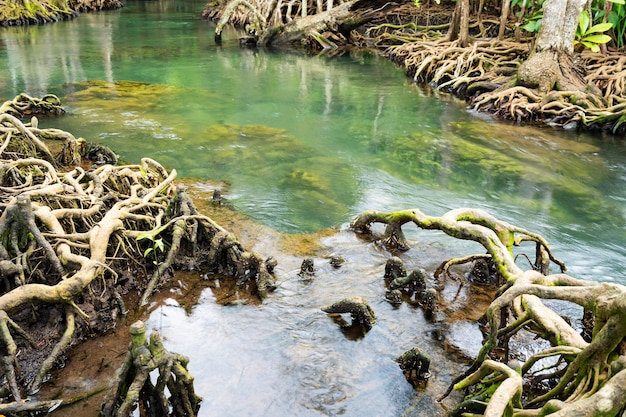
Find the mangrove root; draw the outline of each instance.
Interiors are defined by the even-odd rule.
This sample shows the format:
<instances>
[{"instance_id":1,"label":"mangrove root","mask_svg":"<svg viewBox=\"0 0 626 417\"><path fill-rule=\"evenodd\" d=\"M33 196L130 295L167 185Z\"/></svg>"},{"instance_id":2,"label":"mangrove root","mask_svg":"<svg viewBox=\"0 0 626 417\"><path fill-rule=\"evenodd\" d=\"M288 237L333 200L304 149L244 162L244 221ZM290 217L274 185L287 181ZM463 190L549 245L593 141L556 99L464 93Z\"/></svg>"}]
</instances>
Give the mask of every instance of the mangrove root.
<instances>
[{"instance_id":1,"label":"mangrove root","mask_svg":"<svg viewBox=\"0 0 626 417\"><path fill-rule=\"evenodd\" d=\"M431 362L430 357L425 354L418 349L414 347L403 354L394 360L398 364L407 380L414 388L424 384L430 377L430 364Z\"/></svg>"},{"instance_id":2,"label":"mangrove root","mask_svg":"<svg viewBox=\"0 0 626 417\"><path fill-rule=\"evenodd\" d=\"M417 209L387 213L372 210L361 213L350 223L353 230L368 234L373 223L386 223L385 235L377 237L389 245L401 240L408 245L400 228L410 222L423 229L438 229L453 237L478 242L487 252L488 258L476 254L477 259L488 260L489 266L481 271L500 276L501 286L485 314L489 331L481 349L471 366L453 382L445 396L453 389L474 389L468 395L467 411L493 416L508 415L577 415L617 415L626 406L626 398L623 394L626 326L626 287L615 283L602 283L578 279L565 274L565 264L554 257L548 244L540 235L497 219L482 210L462 208L450 211L439 217L427 216ZM549 343L550 347L536 353L514 370L494 359L509 361L510 339L524 329ZM592 327L590 341L586 340L570 323L543 303L543 299L559 299L578 305L586 312L585 320ZM524 242L535 243L535 262L530 263L530 269L524 270L514 262L513 249ZM550 274L547 263L555 263L561 272ZM555 366L540 366L539 362L549 357ZM497 353L497 349L504 349L504 359ZM448 261L454 265L464 258ZM475 406L479 403L484 405L479 411Z\"/></svg>"},{"instance_id":3,"label":"mangrove root","mask_svg":"<svg viewBox=\"0 0 626 417\"><path fill-rule=\"evenodd\" d=\"M323 311L330 315L337 315L345 313L349 313L353 319L353 324L357 323L366 327L366 328L370 328L375 324L376 320L374 312L366 301L361 297L350 297L352 298L347 298L322 308Z\"/></svg>"},{"instance_id":4,"label":"mangrove root","mask_svg":"<svg viewBox=\"0 0 626 417\"><path fill-rule=\"evenodd\" d=\"M130 326L131 340L128 354L118 374L115 395L103 405L100 415L104 417L129 417L139 402L143 411L147 415L177 417L193 417L197 415L202 399L195 394L192 377L187 371L188 358L182 355L170 352L165 349L158 332L152 331L150 335L150 343L146 338L146 328L143 322L139 321ZM156 385L151 382L150 373L155 370L159 370ZM165 394L167 389L169 397Z\"/></svg>"},{"instance_id":5,"label":"mangrove root","mask_svg":"<svg viewBox=\"0 0 626 417\"><path fill-rule=\"evenodd\" d=\"M26 124L10 113L0 113L0 295L0 371L4 374L1 406L10 408L30 393L37 392L67 347L89 336L103 332L115 326L117 317L127 313L122 296L130 292L142 294L141 303L147 303L151 295L177 269L201 269L220 277L235 277L238 284L263 298L274 288L272 272L277 262L247 251L232 234L208 217L198 213L184 189L175 184L176 170L168 171L156 161L146 158L136 165L119 166L106 163L113 155L99 146L97 151L104 159L101 165L85 163L83 152L91 148L85 141L59 129L39 129L36 117ZM30 107L24 103L27 96L22 95L1 108L36 113L37 106L59 105L51 96L44 101L35 99ZM54 155L47 146L51 141L60 141L64 144L59 155Z\"/></svg>"}]
</instances>

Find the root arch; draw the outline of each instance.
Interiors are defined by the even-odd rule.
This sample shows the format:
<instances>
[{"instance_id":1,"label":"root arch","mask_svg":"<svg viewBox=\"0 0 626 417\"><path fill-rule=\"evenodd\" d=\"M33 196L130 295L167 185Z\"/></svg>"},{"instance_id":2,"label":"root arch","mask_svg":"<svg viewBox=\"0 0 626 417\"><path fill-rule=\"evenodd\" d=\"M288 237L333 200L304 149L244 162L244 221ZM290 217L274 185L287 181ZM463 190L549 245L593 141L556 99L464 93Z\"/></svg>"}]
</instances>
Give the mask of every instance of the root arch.
<instances>
[{"instance_id":1,"label":"root arch","mask_svg":"<svg viewBox=\"0 0 626 417\"><path fill-rule=\"evenodd\" d=\"M616 415L626 404L621 388L626 358L623 348L626 335L626 286L578 279L565 274L565 264L554 257L548 244L541 236L497 219L482 210L470 209L455 209L439 217L428 216L416 209L388 213L376 211L365 211L352 220L351 227L359 233L371 233L370 226L375 223L386 224L384 235L375 237L392 249L399 247L409 248L401 227L409 222L422 229L438 229L455 238L475 241L481 244L501 279L501 287L485 314L488 330L481 349L471 366L453 382L445 396L453 389L469 390L468 399L461 407L472 405L482 409L484 415L511 415L516 416L543 415L556 410L559 415L599 415L607 410L605 415ZM507 361L510 337L522 331L527 331L548 342L551 347L535 354L524 363L512 369L499 361ZM550 299L563 300L580 306L593 317L592 339L588 341L566 320L542 302ZM545 266L524 270L516 264L511 254L513 247L529 241L537 245L535 265ZM534 370L538 361L548 357L553 358L557 366L547 370ZM561 270L552 274L548 271L544 257ZM554 386L547 390L540 389L542 381L555 380ZM466 261L465 257L444 262L440 268ZM498 348L504 348L505 358L497 354ZM597 401L604 401L605 405L598 405Z\"/></svg>"}]
</instances>

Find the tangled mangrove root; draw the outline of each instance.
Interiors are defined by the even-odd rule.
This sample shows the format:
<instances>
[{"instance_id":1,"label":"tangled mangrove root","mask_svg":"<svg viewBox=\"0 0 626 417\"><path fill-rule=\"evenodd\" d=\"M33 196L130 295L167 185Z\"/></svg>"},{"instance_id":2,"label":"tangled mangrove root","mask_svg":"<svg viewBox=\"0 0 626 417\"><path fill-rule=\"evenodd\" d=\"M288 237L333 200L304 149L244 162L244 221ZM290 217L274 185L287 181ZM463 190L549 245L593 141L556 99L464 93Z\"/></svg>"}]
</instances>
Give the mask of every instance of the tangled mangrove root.
<instances>
[{"instance_id":1,"label":"tangled mangrove root","mask_svg":"<svg viewBox=\"0 0 626 417\"><path fill-rule=\"evenodd\" d=\"M145 305L154 291L177 269L191 269L207 271L217 277L228 276L237 278L239 287L244 287L262 299L273 289L271 271L274 264L246 251L234 236L210 218L198 213L185 191L174 183L176 170L168 171L156 161L146 158L136 165L95 164L85 159L89 148L85 140L56 129L39 129L36 117L26 124L12 114L0 114L0 351L3 360L0 366L4 376L0 390L3 405L20 410L21 399L38 391L57 361L71 344L115 326L117 317L127 313L123 298L129 292L142 294L140 304ZM60 148L54 153L48 145ZM20 99L20 109L25 107Z\"/></svg>"},{"instance_id":2,"label":"tangled mangrove root","mask_svg":"<svg viewBox=\"0 0 626 417\"><path fill-rule=\"evenodd\" d=\"M21 2L3 1L0 10L0 26L12 26L50 23L73 18L82 12L117 9L123 6L120 0L98 0L94 1L82 0L57 1L49 0L32 0L27 2Z\"/></svg>"},{"instance_id":3,"label":"tangled mangrove root","mask_svg":"<svg viewBox=\"0 0 626 417\"><path fill-rule=\"evenodd\" d=\"M477 39L467 47L459 47L459 40L449 41L440 34L421 32L410 34L393 32L380 34L373 44L382 49L387 57L405 68L406 74L418 82L431 84L441 90L450 92L467 99L472 109L492 114L498 118L524 122L540 122L559 127L611 130L614 134L624 131L623 124L626 120L626 105L624 76L626 72L624 54L614 53L599 54L586 51L578 55L577 67L586 69L584 80L590 87L584 91L578 90L555 90L545 93L518 84L516 77L520 64L528 57L530 44L498 39Z\"/></svg>"},{"instance_id":4,"label":"tangled mangrove root","mask_svg":"<svg viewBox=\"0 0 626 417\"><path fill-rule=\"evenodd\" d=\"M456 413L470 412L474 415L496 416L507 415L515 416L546 415L562 416L619 415L626 405L625 387L626 371L626 287L618 284L597 282L577 279L565 274L565 265L554 257L547 242L539 235L497 219L482 210L474 209L456 209L437 217L427 216L417 209L387 213L372 211L363 212L352 221L351 227L359 233L371 233L370 226L374 223L386 223L386 230L380 238L387 245L409 247L401 226L413 222L418 228L441 230L452 237L479 242L487 252L487 256L481 253L478 259L488 259L500 280L500 288L485 314L488 331L481 350L468 370L454 381L445 396L453 389L467 389L466 400ZM592 328L590 341L586 340L570 323L543 303L543 299L559 299L578 305L585 313L585 320ZM521 364L509 366L503 364L511 359L510 339L525 332L547 342L551 346L535 352ZM523 270L515 262L512 249L524 242L532 242L535 246L535 262L531 269ZM551 262L559 266L559 273L550 274L548 266ZM466 258L452 259L449 264L464 263Z\"/></svg>"},{"instance_id":5,"label":"tangled mangrove root","mask_svg":"<svg viewBox=\"0 0 626 417\"><path fill-rule=\"evenodd\" d=\"M5 101L0 107L0 114L6 113L16 117L22 118L26 116L35 115L59 115L65 113L65 111L62 107L59 98L51 94L46 95L41 98L35 98L23 93L21 93L12 100Z\"/></svg>"},{"instance_id":6,"label":"tangled mangrove root","mask_svg":"<svg viewBox=\"0 0 626 417\"><path fill-rule=\"evenodd\" d=\"M197 415L202 399L195 394L193 383L193 377L187 371L188 358L182 355L170 352L165 349L159 334L155 331L151 331L149 344L146 338L146 328L143 322L139 321L130 326L131 339L129 351L123 364L118 373L115 395L104 403L100 415L104 417L125 417L129 416L138 403L146 415L169 417L193 417ZM155 385L150 378L150 373L157 369L159 374ZM166 387L169 393L169 398L165 393Z\"/></svg>"},{"instance_id":7,"label":"tangled mangrove root","mask_svg":"<svg viewBox=\"0 0 626 417\"><path fill-rule=\"evenodd\" d=\"M404 66L408 75L418 82L435 84L438 88L459 94L469 96L473 95L478 91L492 90L517 71L521 59L529 54L528 45L509 41L485 40L477 40L469 47L461 47L458 40L452 41L445 40L440 34L440 39L430 40L425 39L418 42L405 43L387 48L385 53L388 58ZM384 39L390 38L388 34Z\"/></svg>"}]
</instances>

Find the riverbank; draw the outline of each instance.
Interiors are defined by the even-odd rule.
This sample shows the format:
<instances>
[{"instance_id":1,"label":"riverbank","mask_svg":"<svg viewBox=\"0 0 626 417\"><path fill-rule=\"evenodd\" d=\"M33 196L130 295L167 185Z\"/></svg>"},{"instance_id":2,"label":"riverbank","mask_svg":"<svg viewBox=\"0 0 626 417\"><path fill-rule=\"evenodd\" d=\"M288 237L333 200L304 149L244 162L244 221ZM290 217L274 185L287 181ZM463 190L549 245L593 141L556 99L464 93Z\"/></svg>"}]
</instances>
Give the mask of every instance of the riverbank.
<instances>
[{"instance_id":1,"label":"riverbank","mask_svg":"<svg viewBox=\"0 0 626 417\"><path fill-rule=\"evenodd\" d=\"M264 45L304 48L320 53L339 54L342 48L355 46L374 49L398 65L417 83L426 84L464 99L473 110L490 114L500 119L565 129L622 134L626 129L626 85L623 81L626 71L623 53L619 51L592 52L589 48L575 53L573 71L581 76L581 81L586 87L582 89L573 89L568 86L545 90L521 85L518 81L518 70L523 62L529 58L535 37L519 29L519 22L510 21L501 31L500 16L472 13L468 24L469 42L449 35L456 4L451 2L429 2L425 4L366 1L345 2L331 10L320 12L321 6L309 5L309 16L300 18L298 9L289 7L265 18L266 24L257 23L265 2L258 0L246 9L227 7L235 2L207 5L202 14L204 18L218 21L218 29L227 21L240 28L248 28L251 34L246 40L247 44L257 41Z\"/></svg>"},{"instance_id":2,"label":"riverbank","mask_svg":"<svg viewBox=\"0 0 626 417\"><path fill-rule=\"evenodd\" d=\"M44 0L30 0L32 1L16 3L8 1L4 1L0 2L0 26L6 27L11 26L36 25L49 23L71 19L82 13L96 11L120 9L123 5L120 0L66 0L62 1Z\"/></svg>"}]
</instances>

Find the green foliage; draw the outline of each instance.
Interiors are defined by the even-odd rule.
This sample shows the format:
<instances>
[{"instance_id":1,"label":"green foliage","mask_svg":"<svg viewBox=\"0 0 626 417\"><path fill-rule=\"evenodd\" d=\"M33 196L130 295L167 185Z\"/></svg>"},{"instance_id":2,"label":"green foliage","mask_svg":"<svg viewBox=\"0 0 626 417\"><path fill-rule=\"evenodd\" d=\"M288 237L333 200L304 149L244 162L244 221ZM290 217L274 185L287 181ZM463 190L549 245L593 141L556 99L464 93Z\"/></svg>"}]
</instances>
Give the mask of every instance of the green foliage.
<instances>
[{"instance_id":1,"label":"green foliage","mask_svg":"<svg viewBox=\"0 0 626 417\"><path fill-rule=\"evenodd\" d=\"M599 51L599 45L608 43L612 41L617 48L623 48L626 44L626 11L625 0L592 0L589 11L583 11L579 20L575 42L578 48L588 48L594 51ZM521 28L530 33L538 33L543 17L543 6L546 0L512 0L511 8L519 18L522 9L525 5L524 14L521 18Z\"/></svg>"},{"instance_id":2,"label":"green foliage","mask_svg":"<svg viewBox=\"0 0 626 417\"><path fill-rule=\"evenodd\" d=\"M591 25L591 18L586 10L581 13L574 43L576 45L581 45L595 52L601 51L599 45L608 43L611 39L611 37L603 33L611 29L613 25L609 22L596 24L597 25Z\"/></svg>"},{"instance_id":3,"label":"green foliage","mask_svg":"<svg viewBox=\"0 0 626 417\"><path fill-rule=\"evenodd\" d=\"M525 20L526 22L521 28L528 32L533 33L538 33L543 17L543 8L535 12L531 17Z\"/></svg>"},{"instance_id":4,"label":"green foliage","mask_svg":"<svg viewBox=\"0 0 626 417\"><path fill-rule=\"evenodd\" d=\"M147 257L152 252L155 259L152 264L157 265L159 263L157 259L158 253L164 251L164 243L161 238L157 238L157 235L164 230L167 226L162 226L154 230L142 233L137 236L137 241L147 239L152 242L152 246L148 247L144 252L144 257Z\"/></svg>"},{"instance_id":5,"label":"green foliage","mask_svg":"<svg viewBox=\"0 0 626 417\"><path fill-rule=\"evenodd\" d=\"M414 5L415 5L417 9L418 8L421 6L421 1L419 0L414 0ZM441 2L441 0L435 0L433 1L437 4L440 4Z\"/></svg>"},{"instance_id":6,"label":"green foliage","mask_svg":"<svg viewBox=\"0 0 626 417\"><path fill-rule=\"evenodd\" d=\"M522 12L522 8L524 8L524 16L522 16L522 23L521 28L530 33L538 33L543 17L543 5L546 0L512 0L511 5L512 10L520 9L515 13L518 18Z\"/></svg>"}]
</instances>

